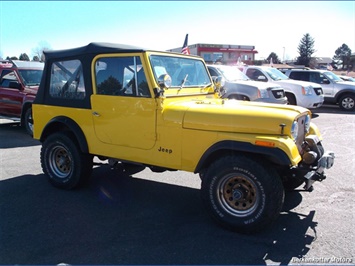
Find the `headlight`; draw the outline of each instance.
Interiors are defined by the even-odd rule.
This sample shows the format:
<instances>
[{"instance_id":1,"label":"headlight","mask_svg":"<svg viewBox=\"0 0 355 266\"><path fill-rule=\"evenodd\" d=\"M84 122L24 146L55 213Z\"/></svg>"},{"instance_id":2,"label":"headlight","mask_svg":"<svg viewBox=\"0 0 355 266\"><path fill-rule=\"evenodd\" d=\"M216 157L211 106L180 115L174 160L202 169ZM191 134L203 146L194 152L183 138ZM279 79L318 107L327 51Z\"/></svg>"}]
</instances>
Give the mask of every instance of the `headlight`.
<instances>
[{"instance_id":1,"label":"headlight","mask_svg":"<svg viewBox=\"0 0 355 266\"><path fill-rule=\"evenodd\" d=\"M294 140L296 141L298 136L298 122L296 121L294 121L292 125L291 131L291 135Z\"/></svg>"},{"instance_id":2,"label":"headlight","mask_svg":"<svg viewBox=\"0 0 355 266\"><path fill-rule=\"evenodd\" d=\"M302 94L305 95L312 95L312 94L313 87L312 86L308 86L306 87L302 87Z\"/></svg>"},{"instance_id":3,"label":"headlight","mask_svg":"<svg viewBox=\"0 0 355 266\"><path fill-rule=\"evenodd\" d=\"M311 119L310 115L307 115L305 118L305 122L304 120L305 126L305 132L308 133L310 129L311 123Z\"/></svg>"}]
</instances>

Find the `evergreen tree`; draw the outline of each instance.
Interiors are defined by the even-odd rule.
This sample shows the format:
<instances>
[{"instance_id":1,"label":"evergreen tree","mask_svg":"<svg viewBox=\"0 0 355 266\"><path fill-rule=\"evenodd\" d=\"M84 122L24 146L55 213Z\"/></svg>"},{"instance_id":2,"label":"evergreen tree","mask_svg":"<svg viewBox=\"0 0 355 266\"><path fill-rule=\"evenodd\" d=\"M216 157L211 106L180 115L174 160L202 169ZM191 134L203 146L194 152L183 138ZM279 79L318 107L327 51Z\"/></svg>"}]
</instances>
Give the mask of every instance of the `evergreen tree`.
<instances>
[{"instance_id":1,"label":"evergreen tree","mask_svg":"<svg viewBox=\"0 0 355 266\"><path fill-rule=\"evenodd\" d=\"M19 60L26 61L30 61L29 56L25 53L21 53L23 54L20 54Z\"/></svg>"},{"instance_id":2,"label":"evergreen tree","mask_svg":"<svg viewBox=\"0 0 355 266\"><path fill-rule=\"evenodd\" d=\"M346 44L342 44L342 46L338 48L335 52L335 54L333 58L333 60L340 60L342 65L342 69L348 69L349 67L351 54L351 50Z\"/></svg>"},{"instance_id":3,"label":"evergreen tree","mask_svg":"<svg viewBox=\"0 0 355 266\"><path fill-rule=\"evenodd\" d=\"M295 64L301 65L305 65L303 66L309 67L312 55L315 52L314 47L314 40L310 35L309 33L306 33L301 40L298 46L298 51L300 56L297 59L297 63Z\"/></svg>"},{"instance_id":4,"label":"evergreen tree","mask_svg":"<svg viewBox=\"0 0 355 266\"><path fill-rule=\"evenodd\" d=\"M278 64L282 63L281 62L281 61L278 57L276 53L272 52L271 52L269 56L268 56L266 60L267 60L268 64L269 63L271 62L271 58L273 63Z\"/></svg>"}]
</instances>

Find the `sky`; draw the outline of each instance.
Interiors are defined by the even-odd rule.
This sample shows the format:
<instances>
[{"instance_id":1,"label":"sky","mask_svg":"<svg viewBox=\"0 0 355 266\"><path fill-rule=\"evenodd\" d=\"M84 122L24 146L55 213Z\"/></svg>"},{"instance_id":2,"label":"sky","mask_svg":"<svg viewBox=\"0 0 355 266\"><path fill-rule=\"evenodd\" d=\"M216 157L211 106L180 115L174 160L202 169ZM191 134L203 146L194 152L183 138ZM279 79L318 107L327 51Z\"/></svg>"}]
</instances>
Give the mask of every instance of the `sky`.
<instances>
[{"instance_id":1,"label":"sky","mask_svg":"<svg viewBox=\"0 0 355 266\"><path fill-rule=\"evenodd\" d=\"M188 44L205 43L214 44L253 45L257 51L256 59L266 59L272 51L282 60L291 60L299 56L297 47L303 37L307 32L314 40L315 57L333 57L336 49L345 44L355 53L355 1L167 1L4 1L0 0L0 58L15 56L25 53L32 59L35 54L35 50L41 47L47 47L53 50L73 48L86 45L91 42L108 42L133 45L155 50L166 50L181 47L184 41L185 35L189 34Z\"/></svg>"}]
</instances>

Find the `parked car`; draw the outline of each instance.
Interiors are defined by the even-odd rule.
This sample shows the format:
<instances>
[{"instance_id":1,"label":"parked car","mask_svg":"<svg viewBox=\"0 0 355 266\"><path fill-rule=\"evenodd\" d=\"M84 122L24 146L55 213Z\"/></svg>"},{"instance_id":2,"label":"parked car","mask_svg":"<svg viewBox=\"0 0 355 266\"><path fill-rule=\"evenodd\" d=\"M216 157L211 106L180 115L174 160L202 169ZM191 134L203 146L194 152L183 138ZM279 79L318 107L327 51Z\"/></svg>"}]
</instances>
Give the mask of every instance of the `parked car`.
<instances>
[{"instance_id":1,"label":"parked car","mask_svg":"<svg viewBox=\"0 0 355 266\"><path fill-rule=\"evenodd\" d=\"M294 69L290 69L285 71L285 75L292 79L306 81L310 81L321 85L323 89L324 93L324 102L332 104L337 104L342 110L349 111L355 111L355 83L353 82L343 80L331 71L323 70L306 70Z\"/></svg>"},{"instance_id":2,"label":"parked car","mask_svg":"<svg viewBox=\"0 0 355 266\"><path fill-rule=\"evenodd\" d=\"M355 78L353 77L341 75L339 76L342 80L347 81L355 82Z\"/></svg>"},{"instance_id":3,"label":"parked car","mask_svg":"<svg viewBox=\"0 0 355 266\"><path fill-rule=\"evenodd\" d=\"M287 104L287 98L284 91L280 86L265 84L258 82L250 80L247 76L240 71L237 66L217 65L207 65L209 72L212 77L216 77L221 76L224 80L224 84L222 89L221 87L221 97L224 98L251 101L257 101L270 103Z\"/></svg>"},{"instance_id":4,"label":"parked car","mask_svg":"<svg viewBox=\"0 0 355 266\"><path fill-rule=\"evenodd\" d=\"M202 181L201 189L203 201L211 215L221 224L230 229L245 233L263 229L277 218L282 208L285 189L293 189L305 183L304 190L311 191L313 182L325 180L325 169L332 167L334 162L334 153L324 151L320 131L312 121L310 110L296 106L229 100L216 97L219 87L213 83L202 57L174 53L154 51L132 46L102 43L91 43L85 46L66 50L45 52L46 63L43 78L33 105L34 129L34 138L41 141L40 162L46 177L53 186L64 189L78 188L89 181L93 165L93 157L115 166L143 169L148 166L154 172L181 170L198 173Z\"/></svg>"},{"instance_id":5,"label":"parked car","mask_svg":"<svg viewBox=\"0 0 355 266\"><path fill-rule=\"evenodd\" d=\"M301 81L292 80L286 76L280 71L276 68L263 66L246 66L240 68L249 78L256 81L263 82L280 86L285 90L285 94L288 99L289 104L301 106L310 109L321 107L324 101L324 97L322 88L319 84Z\"/></svg>"},{"instance_id":6,"label":"parked car","mask_svg":"<svg viewBox=\"0 0 355 266\"><path fill-rule=\"evenodd\" d=\"M15 121L19 121L29 134L33 135L32 107L32 103L36 95L41 79L44 67L44 63L15 60L4 60L0 62L0 118L9 119Z\"/></svg>"}]
</instances>

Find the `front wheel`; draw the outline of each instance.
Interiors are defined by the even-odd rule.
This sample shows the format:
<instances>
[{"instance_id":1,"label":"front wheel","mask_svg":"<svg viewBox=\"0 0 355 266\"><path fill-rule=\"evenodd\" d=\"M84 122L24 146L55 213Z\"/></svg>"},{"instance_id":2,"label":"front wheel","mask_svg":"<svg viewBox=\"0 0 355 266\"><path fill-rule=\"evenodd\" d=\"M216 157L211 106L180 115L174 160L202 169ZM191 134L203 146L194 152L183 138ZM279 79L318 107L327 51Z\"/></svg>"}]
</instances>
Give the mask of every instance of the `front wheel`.
<instances>
[{"instance_id":1,"label":"front wheel","mask_svg":"<svg viewBox=\"0 0 355 266\"><path fill-rule=\"evenodd\" d=\"M269 170L251 159L243 156L226 156L213 163L207 170L202 180L202 198L212 216L220 223L224 226L232 230L244 233L249 233L261 230L266 226L271 224L278 216L282 208L284 197L284 189L280 178L275 171Z\"/></svg>"},{"instance_id":2,"label":"front wheel","mask_svg":"<svg viewBox=\"0 0 355 266\"><path fill-rule=\"evenodd\" d=\"M339 102L339 106L342 110L349 111L354 111L355 109L355 96L352 94L344 94L346 95L342 96Z\"/></svg>"},{"instance_id":3,"label":"front wheel","mask_svg":"<svg viewBox=\"0 0 355 266\"><path fill-rule=\"evenodd\" d=\"M44 142L41 151L41 164L44 172L53 186L64 189L71 189L82 186L88 181L91 174L93 163L93 157L88 154L84 154L73 140L74 138L68 133L61 132L50 135Z\"/></svg>"}]
</instances>

